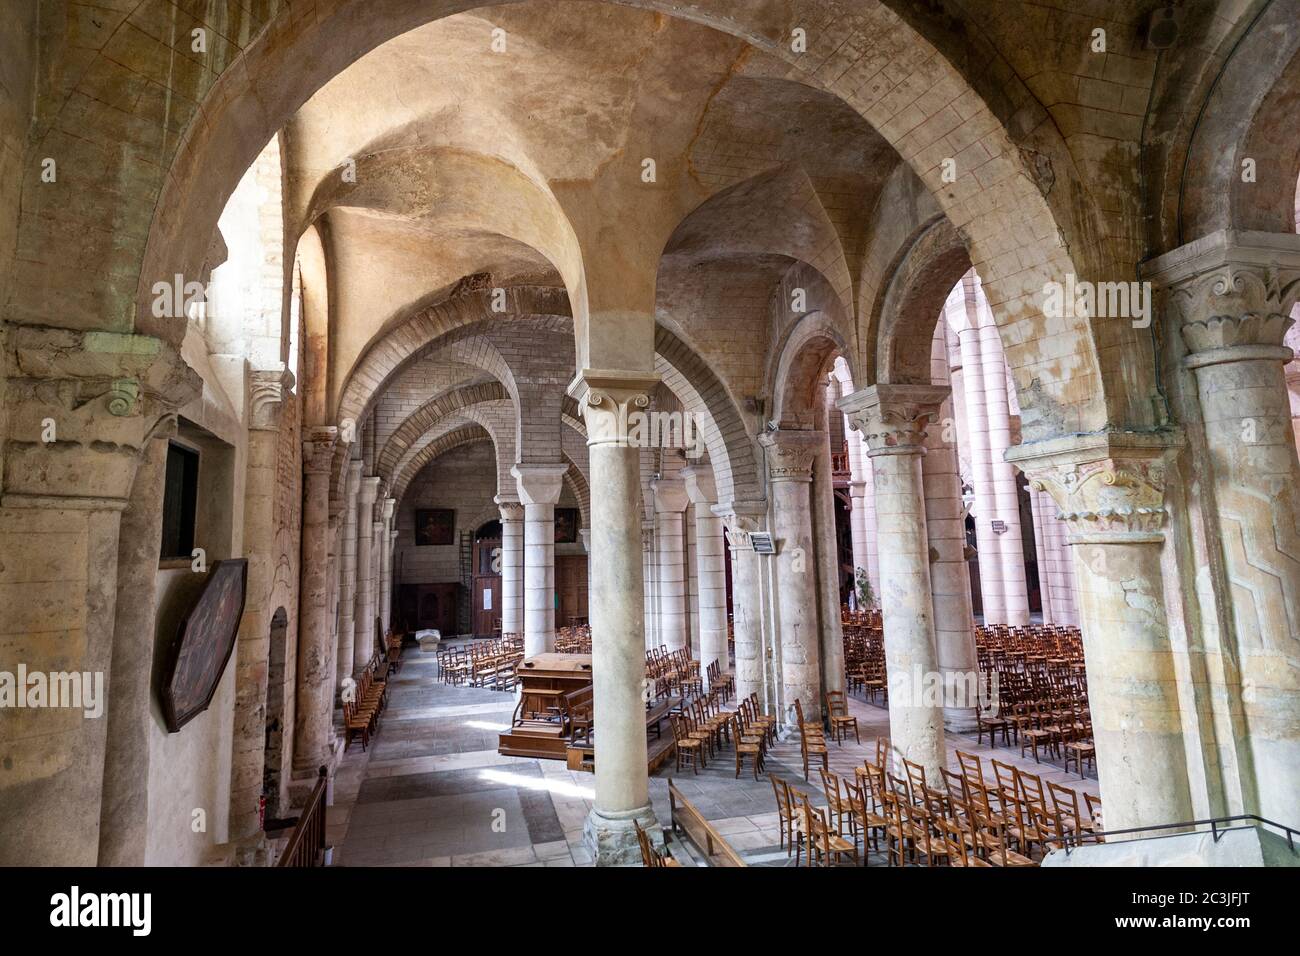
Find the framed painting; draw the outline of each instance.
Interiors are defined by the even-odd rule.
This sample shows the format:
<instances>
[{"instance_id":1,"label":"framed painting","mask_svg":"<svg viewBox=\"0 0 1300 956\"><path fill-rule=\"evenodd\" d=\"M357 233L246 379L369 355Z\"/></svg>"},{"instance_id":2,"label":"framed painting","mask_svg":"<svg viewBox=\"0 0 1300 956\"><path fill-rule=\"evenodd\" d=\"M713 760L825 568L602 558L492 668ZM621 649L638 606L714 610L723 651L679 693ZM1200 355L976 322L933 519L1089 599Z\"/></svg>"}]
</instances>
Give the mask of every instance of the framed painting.
<instances>
[{"instance_id":1,"label":"framed painting","mask_svg":"<svg viewBox=\"0 0 1300 956\"><path fill-rule=\"evenodd\" d=\"M454 509L415 509L415 545L420 546L442 546L454 544L455 538Z\"/></svg>"},{"instance_id":2,"label":"framed painting","mask_svg":"<svg viewBox=\"0 0 1300 956\"><path fill-rule=\"evenodd\" d=\"M555 534L554 543L574 543L578 540L579 511L575 508L556 508L554 522Z\"/></svg>"},{"instance_id":3,"label":"framed painting","mask_svg":"<svg viewBox=\"0 0 1300 956\"><path fill-rule=\"evenodd\" d=\"M207 709L233 652L246 597L247 559L229 559L215 562L193 606L187 611L169 648L163 668L160 701L165 723L170 733L176 733L189 721Z\"/></svg>"}]
</instances>

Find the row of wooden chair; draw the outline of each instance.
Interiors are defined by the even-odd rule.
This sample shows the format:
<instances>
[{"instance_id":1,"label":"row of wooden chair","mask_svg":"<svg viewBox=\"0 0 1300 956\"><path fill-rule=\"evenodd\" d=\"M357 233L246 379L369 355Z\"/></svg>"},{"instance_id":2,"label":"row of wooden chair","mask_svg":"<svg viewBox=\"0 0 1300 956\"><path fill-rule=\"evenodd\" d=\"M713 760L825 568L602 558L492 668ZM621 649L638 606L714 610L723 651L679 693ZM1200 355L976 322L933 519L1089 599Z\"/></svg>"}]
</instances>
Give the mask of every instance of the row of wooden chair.
<instances>
[{"instance_id":1,"label":"row of wooden chair","mask_svg":"<svg viewBox=\"0 0 1300 956\"><path fill-rule=\"evenodd\" d=\"M342 702L345 739L345 754L355 736L359 737L363 751L367 750L371 737L378 732L381 716L387 704L387 679L390 672L389 664L376 653L363 669L355 687L346 691Z\"/></svg>"}]
</instances>

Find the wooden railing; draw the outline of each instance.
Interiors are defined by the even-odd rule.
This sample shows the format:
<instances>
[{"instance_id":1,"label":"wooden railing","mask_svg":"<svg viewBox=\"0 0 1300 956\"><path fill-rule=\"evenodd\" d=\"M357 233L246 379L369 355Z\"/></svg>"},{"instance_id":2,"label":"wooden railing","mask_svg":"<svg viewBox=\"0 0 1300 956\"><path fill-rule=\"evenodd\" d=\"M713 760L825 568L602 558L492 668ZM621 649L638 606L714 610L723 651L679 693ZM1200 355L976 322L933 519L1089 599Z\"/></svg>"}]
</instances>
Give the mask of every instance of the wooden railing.
<instances>
[{"instance_id":1,"label":"wooden railing","mask_svg":"<svg viewBox=\"0 0 1300 956\"><path fill-rule=\"evenodd\" d=\"M709 866L724 867L747 867L747 863L704 818L696 808L683 796L670 779L669 788L672 832L684 834L705 857Z\"/></svg>"},{"instance_id":2,"label":"wooden railing","mask_svg":"<svg viewBox=\"0 0 1300 956\"><path fill-rule=\"evenodd\" d=\"M325 798L327 783L327 768L321 765L317 782L300 817L294 827L284 851L276 863L276 867L315 867L323 865L326 828L326 807Z\"/></svg>"}]
</instances>

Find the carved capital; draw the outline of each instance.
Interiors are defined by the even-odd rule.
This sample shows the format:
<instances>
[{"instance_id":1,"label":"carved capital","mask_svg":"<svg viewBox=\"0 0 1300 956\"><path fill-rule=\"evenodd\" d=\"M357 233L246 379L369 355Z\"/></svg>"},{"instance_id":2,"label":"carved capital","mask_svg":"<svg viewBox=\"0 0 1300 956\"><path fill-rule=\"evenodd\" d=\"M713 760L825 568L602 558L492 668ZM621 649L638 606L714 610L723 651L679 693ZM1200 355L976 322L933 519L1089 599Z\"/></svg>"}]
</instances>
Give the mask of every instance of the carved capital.
<instances>
[{"instance_id":1,"label":"carved capital","mask_svg":"<svg viewBox=\"0 0 1300 956\"><path fill-rule=\"evenodd\" d=\"M279 429L284 398L287 392L293 387L294 376L288 369L268 370L257 369L250 371L249 427L254 430L274 431Z\"/></svg>"},{"instance_id":2,"label":"carved capital","mask_svg":"<svg viewBox=\"0 0 1300 956\"><path fill-rule=\"evenodd\" d=\"M1180 330L1189 353L1185 363L1192 369L1225 362L1259 359L1288 362L1293 354L1281 344L1292 321L1288 315L1300 295L1300 236L1280 234L1223 230L1178 248L1145 264L1143 274L1157 285L1167 322Z\"/></svg>"},{"instance_id":3,"label":"carved capital","mask_svg":"<svg viewBox=\"0 0 1300 956\"><path fill-rule=\"evenodd\" d=\"M177 410L201 395L202 381L171 344L150 336L26 326L7 326L4 335L5 408L7 424L4 489L7 506L39 506L44 502L60 502L69 507L116 507L129 495L140 454L150 440L172 428Z\"/></svg>"},{"instance_id":4,"label":"carved capital","mask_svg":"<svg viewBox=\"0 0 1300 956\"><path fill-rule=\"evenodd\" d=\"M769 476L773 482L788 481L811 481L812 466L822 445L826 440L825 432L781 429L760 435L759 443L767 449L767 460Z\"/></svg>"},{"instance_id":5,"label":"carved capital","mask_svg":"<svg viewBox=\"0 0 1300 956\"><path fill-rule=\"evenodd\" d=\"M925 454L926 427L938 417L943 403L951 393L951 388L944 386L897 384L880 384L856 392L839 400L836 405L849 417L851 423L862 435L867 444L869 457L896 454Z\"/></svg>"},{"instance_id":6,"label":"carved capital","mask_svg":"<svg viewBox=\"0 0 1300 956\"><path fill-rule=\"evenodd\" d=\"M514 521L519 522L524 520L524 505L519 501L498 495L494 499L500 510L501 519L503 523Z\"/></svg>"},{"instance_id":7,"label":"carved capital","mask_svg":"<svg viewBox=\"0 0 1300 956\"><path fill-rule=\"evenodd\" d=\"M303 469L305 474L328 475L332 469L335 449L338 438L338 429L333 426L311 426L306 429L303 444Z\"/></svg>"},{"instance_id":8,"label":"carved capital","mask_svg":"<svg viewBox=\"0 0 1300 956\"><path fill-rule=\"evenodd\" d=\"M1088 541L1137 543L1161 540L1166 515L1164 502L1168 464L1183 442L1180 432L1170 430L1159 432L1107 432L1056 439L1012 447L1005 456L1027 475L1032 489L1049 493L1059 509L1058 517L1066 522L1074 543Z\"/></svg>"},{"instance_id":9,"label":"carved capital","mask_svg":"<svg viewBox=\"0 0 1300 956\"><path fill-rule=\"evenodd\" d=\"M381 513L383 522L387 522L391 520L393 516L397 502L395 498L387 497L383 499Z\"/></svg>"},{"instance_id":10,"label":"carved capital","mask_svg":"<svg viewBox=\"0 0 1300 956\"><path fill-rule=\"evenodd\" d=\"M378 497L381 480L378 476L367 476L360 479L357 498L358 507L373 506Z\"/></svg>"},{"instance_id":11,"label":"carved capital","mask_svg":"<svg viewBox=\"0 0 1300 956\"><path fill-rule=\"evenodd\" d=\"M568 470L568 465L561 463L521 463L512 467L511 474L515 477L520 498L525 505L554 505L558 503L563 489L563 480Z\"/></svg>"},{"instance_id":12,"label":"carved capital","mask_svg":"<svg viewBox=\"0 0 1300 956\"><path fill-rule=\"evenodd\" d=\"M711 509L714 515L722 519L728 544L734 554L753 550L750 536L753 532L761 530L766 518L766 508L763 502L733 502L716 505Z\"/></svg>"},{"instance_id":13,"label":"carved capital","mask_svg":"<svg viewBox=\"0 0 1300 956\"><path fill-rule=\"evenodd\" d=\"M651 393L660 381L660 377L651 373L585 369L580 375L587 387L587 392L581 403L588 436L588 445L616 445L622 447L630 446L628 421L630 413L648 408Z\"/></svg>"}]
</instances>

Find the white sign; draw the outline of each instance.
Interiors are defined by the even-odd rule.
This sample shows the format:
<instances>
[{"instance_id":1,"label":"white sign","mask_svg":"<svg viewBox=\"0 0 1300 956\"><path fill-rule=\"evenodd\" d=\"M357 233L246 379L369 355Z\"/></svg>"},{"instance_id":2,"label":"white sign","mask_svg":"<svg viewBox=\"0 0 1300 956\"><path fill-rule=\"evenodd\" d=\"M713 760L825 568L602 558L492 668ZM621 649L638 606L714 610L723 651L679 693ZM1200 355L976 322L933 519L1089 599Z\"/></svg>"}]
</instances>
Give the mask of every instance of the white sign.
<instances>
[{"instance_id":1,"label":"white sign","mask_svg":"<svg viewBox=\"0 0 1300 956\"><path fill-rule=\"evenodd\" d=\"M483 592L483 610L488 611L493 609L493 592L491 588L485 588Z\"/></svg>"}]
</instances>

